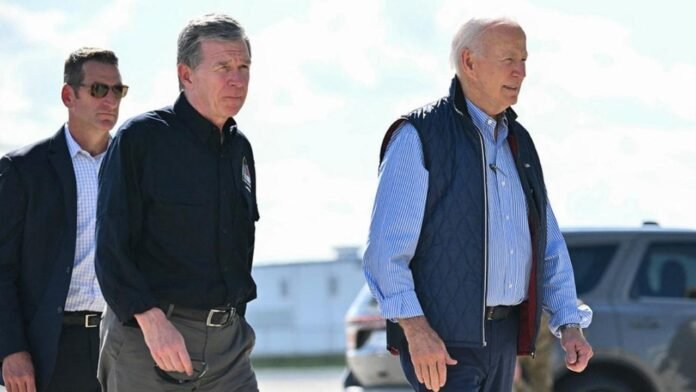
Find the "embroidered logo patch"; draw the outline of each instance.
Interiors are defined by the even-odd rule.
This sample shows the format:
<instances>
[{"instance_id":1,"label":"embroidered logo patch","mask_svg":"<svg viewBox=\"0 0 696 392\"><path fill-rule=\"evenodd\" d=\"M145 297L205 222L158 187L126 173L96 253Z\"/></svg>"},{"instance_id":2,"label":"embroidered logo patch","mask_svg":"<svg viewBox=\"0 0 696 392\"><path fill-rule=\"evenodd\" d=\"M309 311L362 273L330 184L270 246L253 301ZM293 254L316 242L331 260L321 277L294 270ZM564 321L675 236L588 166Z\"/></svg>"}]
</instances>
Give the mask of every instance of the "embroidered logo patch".
<instances>
[{"instance_id":1,"label":"embroidered logo patch","mask_svg":"<svg viewBox=\"0 0 696 392\"><path fill-rule=\"evenodd\" d=\"M242 179L246 189L249 192L251 192L252 183L250 170L245 156L243 156L242 163Z\"/></svg>"}]
</instances>

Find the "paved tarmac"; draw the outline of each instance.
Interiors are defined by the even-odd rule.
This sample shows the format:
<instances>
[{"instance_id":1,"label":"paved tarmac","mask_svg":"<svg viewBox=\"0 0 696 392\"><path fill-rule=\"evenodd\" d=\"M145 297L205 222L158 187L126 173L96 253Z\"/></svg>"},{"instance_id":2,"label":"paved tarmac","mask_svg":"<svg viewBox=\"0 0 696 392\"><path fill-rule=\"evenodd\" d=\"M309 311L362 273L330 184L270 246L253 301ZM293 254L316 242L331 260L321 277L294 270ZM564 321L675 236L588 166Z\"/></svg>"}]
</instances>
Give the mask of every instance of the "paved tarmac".
<instances>
[{"instance_id":1,"label":"paved tarmac","mask_svg":"<svg viewBox=\"0 0 696 392\"><path fill-rule=\"evenodd\" d=\"M343 392L342 381L343 367L323 367L321 368L285 368L281 369L271 368L258 369L256 372L259 385L260 392ZM361 388L351 388L350 392L362 392ZM389 392L401 392L401 390L390 389ZM6 392L4 387L0 386L0 392ZM370 392L380 392L371 390Z\"/></svg>"}]
</instances>

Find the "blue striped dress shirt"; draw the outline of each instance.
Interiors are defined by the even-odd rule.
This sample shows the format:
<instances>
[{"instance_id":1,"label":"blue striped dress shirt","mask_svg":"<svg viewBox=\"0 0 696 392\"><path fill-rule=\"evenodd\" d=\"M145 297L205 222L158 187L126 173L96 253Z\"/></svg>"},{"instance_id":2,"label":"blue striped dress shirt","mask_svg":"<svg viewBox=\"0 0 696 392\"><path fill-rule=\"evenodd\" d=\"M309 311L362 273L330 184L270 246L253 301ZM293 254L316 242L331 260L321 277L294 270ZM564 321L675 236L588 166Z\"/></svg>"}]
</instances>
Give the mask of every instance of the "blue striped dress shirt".
<instances>
[{"instance_id":1,"label":"blue striped dress shirt","mask_svg":"<svg viewBox=\"0 0 696 392\"><path fill-rule=\"evenodd\" d=\"M95 240L97 198L98 192L98 178L101 162L105 154L103 153L93 157L88 152L84 151L71 135L66 123L65 128L65 135L75 175L77 190L77 226L74 263L67 299L64 307L66 311L103 311L106 305L95 274L94 262L96 245Z\"/></svg>"},{"instance_id":2,"label":"blue striped dress shirt","mask_svg":"<svg viewBox=\"0 0 696 392\"><path fill-rule=\"evenodd\" d=\"M377 192L363 265L368 285L378 301L383 317L393 320L423 315L415 290L409 263L415 252L421 230L428 188L428 173L424 166L422 146L416 129L407 121L393 135L381 165ZM488 288L486 300L487 306L519 304L526 299L531 265L531 238L528 224L526 201L507 139L508 129L507 118L496 121L467 100L467 107L474 123L483 137L486 158L489 225L488 230ZM592 310L584 304L578 308L572 267L567 248L550 205L547 205L548 228L544 284L544 308L550 315L550 330L556 334L561 324L578 323L585 329L591 322Z\"/></svg>"}]
</instances>

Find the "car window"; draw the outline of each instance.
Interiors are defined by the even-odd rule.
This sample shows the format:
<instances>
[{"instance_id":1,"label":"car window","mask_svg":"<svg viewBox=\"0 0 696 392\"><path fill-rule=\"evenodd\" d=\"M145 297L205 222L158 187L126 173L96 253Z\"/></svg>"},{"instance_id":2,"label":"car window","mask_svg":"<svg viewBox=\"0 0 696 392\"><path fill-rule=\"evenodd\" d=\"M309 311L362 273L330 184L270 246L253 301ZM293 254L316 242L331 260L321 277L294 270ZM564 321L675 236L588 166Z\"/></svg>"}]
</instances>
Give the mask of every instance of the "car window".
<instances>
[{"instance_id":1,"label":"car window","mask_svg":"<svg viewBox=\"0 0 696 392\"><path fill-rule=\"evenodd\" d=\"M634 282L632 290L633 296L648 297L677 298L696 298L696 244L690 243L670 243L668 244L654 244L649 247Z\"/></svg>"},{"instance_id":2,"label":"car window","mask_svg":"<svg viewBox=\"0 0 696 392\"><path fill-rule=\"evenodd\" d=\"M617 244L609 244L605 245L583 246L569 246L569 251L574 273L577 294L581 295L592 290L596 286L612 258L617 248Z\"/></svg>"}]
</instances>

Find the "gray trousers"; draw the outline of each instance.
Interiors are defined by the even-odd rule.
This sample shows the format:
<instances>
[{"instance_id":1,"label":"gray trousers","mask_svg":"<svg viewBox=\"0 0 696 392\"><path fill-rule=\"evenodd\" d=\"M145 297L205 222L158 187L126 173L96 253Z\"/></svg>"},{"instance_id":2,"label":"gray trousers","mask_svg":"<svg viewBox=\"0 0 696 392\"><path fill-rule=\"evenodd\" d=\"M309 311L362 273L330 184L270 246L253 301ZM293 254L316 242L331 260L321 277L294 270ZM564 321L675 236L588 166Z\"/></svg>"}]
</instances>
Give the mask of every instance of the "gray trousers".
<instances>
[{"instance_id":1,"label":"gray trousers","mask_svg":"<svg viewBox=\"0 0 696 392\"><path fill-rule=\"evenodd\" d=\"M175 391L193 391L204 392L213 391L258 392L257 381L249 357L255 342L255 333L243 317L234 316L231 323L223 327L207 327L204 322L173 317L169 319L182 335L194 366L194 375L190 377L179 373L167 373L175 378L189 379L194 381L179 385L166 380L158 374L154 361L144 341L142 331L136 327L122 325L111 310L107 309L102 322L98 371L98 378L104 392ZM203 367L203 362L207 363L207 371L200 379L194 380Z\"/></svg>"}]
</instances>

